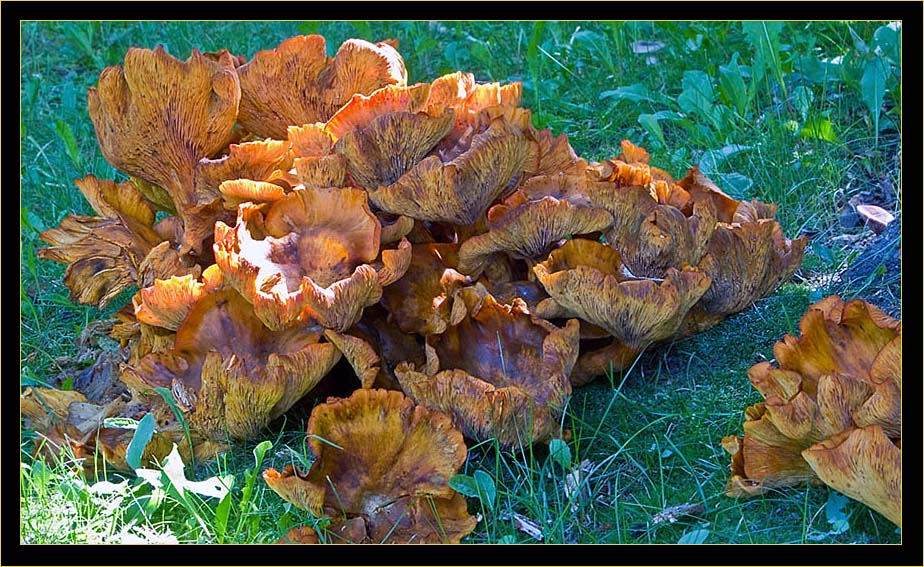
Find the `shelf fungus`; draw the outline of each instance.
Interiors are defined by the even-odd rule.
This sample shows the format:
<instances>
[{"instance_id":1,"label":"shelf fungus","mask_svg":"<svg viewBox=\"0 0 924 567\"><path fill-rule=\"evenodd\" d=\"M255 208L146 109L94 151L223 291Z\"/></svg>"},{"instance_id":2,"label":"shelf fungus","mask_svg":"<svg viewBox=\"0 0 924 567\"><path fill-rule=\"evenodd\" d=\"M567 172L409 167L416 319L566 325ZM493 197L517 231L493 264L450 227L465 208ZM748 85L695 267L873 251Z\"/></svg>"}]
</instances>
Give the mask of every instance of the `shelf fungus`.
<instances>
[{"instance_id":1,"label":"shelf fungus","mask_svg":"<svg viewBox=\"0 0 924 567\"><path fill-rule=\"evenodd\" d=\"M125 370L133 382L152 388L160 386L171 390L179 407L184 410L191 429L207 438L222 442L229 437L241 439L251 438L305 395L325 376L342 355L335 344L321 341L323 334L296 327L274 332L263 325L255 315L253 307L232 288L224 287L205 293L188 281L175 279L151 290L137 307L137 314L156 313L159 320L172 327L183 312L185 316L177 327L172 349L148 354ZM171 295L167 288L176 289L175 313L170 316L164 301Z\"/></svg>"},{"instance_id":2,"label":"shelf fungus","mask_svg":"<svg viewBox=\"0 0 924 567\"><path fill-rule=\"evenodd\" d=\"M800 338L787 336L773 348L778 367L764 361L749 369L750 381L766 400L745 410L744 437L728 436L721 442L732 456L731 473L726 492L732 496L757 494L778 486L792 486L807 481L822 482L870 506L901 527L901 323L860 299L845 302L835 295L810 306L800 323Z\"/></svg>"},{"instance_id":3,"label":"shelf fungus","mask_svg":"<svg viewBox=\"0 0 924 567\"><path fill-rule=\"evenodd\" d=\"M403 240L395 250L380 250L381 225L369 209L364 191L352 188L298 188L264 207L248 203L239 206L237 224L232 228L220 222L216 224L215 252L216 262L229 282L252 304L258 317L271 329L280 330L299 323L315 323L339 332L345 331L359 319L364 308L380 301L383 286L394 282L404 274L411 259L411 245Z\"/></svg>"},{"instance_id":4,"label":"shelf fungus","mask_svg":"<svg viewBox=\"0 0 924 567\"><path fill-rule=\"evenodd\" d=\"M445 414L418 405L400 392L381 390L358 390L346 399L332 398L313 409L308 426L308 444L315 459L308 472L297 471L291 464L282 472L272 469L264 470L263 477L270 488L288 502L317 516L330 516L331 524L320 534L310 528L295 528L283 541L297 543L457 543L474 529L477 520L468 513L465 499L449 486L449 481L465 461L467 450L462 436Z\"/></svg>"},{"instance_id":5,"label":"shelf fungus","mask_svg":"<svg viewBox=\"0 0 924 567\"><path fill-rule=\"evenodd\" d=\"M327 57L325 37L318 35L305 35L287 39L274 49L257 52L253 59L239 67L241 90L239 122L243 128L261 137L286 139L288 127L326 121L357 93L366 95L386 85L406 84L407 74L402 58L391 44L384 42L374 44L361 39L350 39L342 44L333 58Z\"/></svg>"},{"instance_id":6,"label":"shelf fungus","mask_svg":"<svg viewBox=\"0 0 924 567\"><path fill-rule=\"evenodd\" d=\"M449 413L459 428L469 437L478 440L494 438L505 448L547 441L560 435L562 413L572 391L568 377L577 357L578 341L578 321L570 320L563 329L532 316L521 299L515 299L511 305L501 305L480 286L462 288L457 299L464 307L464 315L442 333L427 337L425 366L419 369L411 363L399 364L395 373L403 390L421 404Z\"/></svg>"},{"instance_id":7,"label":"shelf fungus","mask_svg":"<svg viewBox=\"0 0 924 567\"><path fill-rule=\"evenodd\" d=\"M575 317L604 329L630 349L640 350L652 343L673 336L678 330L688 310L703 296L710 284L710 277L696 270L681 271L670 268L662 280L630 277L624 275L619 254L615 250L593 240L572 239L559 249L553 250L547 260L534 266L533 271L550 297L539 304L536 310L537 315L546 318Z\"/></svg>"},{"instance_id":8,"label":"shelf fungus","mask_svg":"<svg viewBox=\"0 0 924 567\"><path fill-rule=\"evenodd\" d=\"M160 46L154 50L129 48L123 66L108 67L102 73L97 87L89 89L89 111L103 155L116 168L164 191L169 197L173 210L190 230L184 236L182 251L200 253L202 227L196 224L195 169L201 159L212 157L229 143L237 119L241 92L238 75L231 57L227 52L210 60L195 49L185 63L168 54Z\"/></svg>"}]
</instances>

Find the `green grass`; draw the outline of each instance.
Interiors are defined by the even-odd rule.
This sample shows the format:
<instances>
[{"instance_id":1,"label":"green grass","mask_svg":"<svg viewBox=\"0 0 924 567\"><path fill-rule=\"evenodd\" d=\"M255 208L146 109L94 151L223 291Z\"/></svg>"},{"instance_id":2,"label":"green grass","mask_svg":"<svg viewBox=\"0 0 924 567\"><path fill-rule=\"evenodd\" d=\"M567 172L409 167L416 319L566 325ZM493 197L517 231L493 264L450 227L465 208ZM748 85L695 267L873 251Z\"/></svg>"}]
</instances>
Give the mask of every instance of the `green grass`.
<instances>
[{"instance_id":1,"label":"green grass","mask_svg":"<svg viewBox=\"0 0 924 567\"><path fill-rule=\"evenodd\" d=\"M101 156L87 112L86 93L104 67L120 63L128 47L164 44L170 53L185 59L193 47L206 51L225 48L248 57L300 32L326 35L330 54L346 38L398 38L411 81L429 81L444 73L464 69L481 81L524 82L523 105L533 109L535 125L566 134L579 155L593 161L617 155L625 137L650 150L653 164L681 177L689 166L707 164L712 178L736 196L779 203L778 217L788 237L807 231L816 234L794 283L706 333L649 349L632 372L577 389L564 420L573 433L570 463L552 462L544 445L511 455L486 443L472 448L463 473L485 472L496 482L497 498L493 510L471 498L471 510L484 515L468 542L535 541L515 526L515 513L535 522L549 542L671 542L706 533L707 543L900 542L893 526L858 502L848 502L849 529L833 535L824 510L831 493L826 487L789 489L743 501L722 495L729 463L718 441L726 434L740 433L744 407L759 400L745 373L752 364L772 357L772 344L794 329L807 304L827 293L850 291L828 277L851 260L854 249L834 237L863 230L841 228L836 219L849 199L888 180L895 192L879 196L887 207L900 212L901 199L897 165L901 100L896 76L890 75L878 132L859 81L865 60L850 30L869 43L882 22L800 22L783 24L764 72L740 72L746 91L723 90L721 81L733 60L752 67L759 52L739 22L221 22L205 23L35 22L22 24L21 93L21 381L51 383L62 370L58 358L75 353L75 339L86 325L124 305L129 297L118 298L106 312L71 303L62 281L64 266L36 258L39 231L56 226L68 212L92 214L72 180L90 173L103 178L123 179ZM224 505L214 498L192 496L186 504L171 494L152 504L154 488L135 478L120 492L96 495L62 465L37 465L27 454L31 442L26 435L22 460L21 532L24 542L78 543L132 537L188 542L270 542L292 527L317 520L281 501L258 477L248 498L244 497L245 476L253 472L256 441L238 446L217 461L196 466L195 478L232 474L237 478ZM273 443L261 466L281 468L303 454L304 421L265 434ZM684 95L699 70L711 77L712 99L693 109ZM659 511L678 504L703 504L699 514L655 526L650 519ZM810 77L806 59L844 58L825 75ZM634 41L663 43L652 62L632 51ZM564 480L586 460L579 491L566 496ZM798 135L811 122L829 121L832 134ZM900 315L900 300L886 309ZM896 286L900 298L899 280L875 284Z\"/></svg>"}]
</instances>

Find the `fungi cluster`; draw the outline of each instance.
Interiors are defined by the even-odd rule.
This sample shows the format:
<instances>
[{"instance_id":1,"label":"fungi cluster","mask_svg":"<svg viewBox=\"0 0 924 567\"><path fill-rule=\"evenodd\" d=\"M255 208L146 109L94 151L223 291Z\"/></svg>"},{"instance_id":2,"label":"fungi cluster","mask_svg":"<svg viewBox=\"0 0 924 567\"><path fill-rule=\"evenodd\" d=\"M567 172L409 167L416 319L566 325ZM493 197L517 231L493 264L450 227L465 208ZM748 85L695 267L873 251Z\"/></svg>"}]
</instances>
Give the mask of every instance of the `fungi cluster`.
<instances>
[{"instance_id":1,"label":"fungi cluster","mask_svg":"<svg viewBox=\"0 0 924 567\"><path fill-rule=\"evenodd\" d=\"M464 458L464 445L448 424L472 440L496 439L503 448L560 437L562 416L573 387L630 364L648 345L705 329L770 293L798 269L806 241L785 239L771 204L732 199L694 167L679 180L651 165L647 151L624 140L620 155L597 162L578 158L565 135L533 127L531 112L520 106L521 84L480 83L462 71L412 85L394 42L347 41L329 58L323 36L296 36L247 60L225 50L176 59L161 49L130 48L122 65L106 68L89 94L89 111L103 156L129 180L120 182L88 176L76 181L97 216L68 215L57 228L44 232L42 257L67 264L65 281L75 301L104 307L125 290L138 288L112 332L131 351L114 387L90 400L82 393L36 388L24 392L21 405L33 428L51 441L67 440L123 469L128 433L106 427L106 418L155 414L160 444L151 444L145 458L156 458L172 440L184 447L184 434L171 407L179 408L190 428L186 450L207 457L234 439L249 439L312 392L342 358L353 368L356 395L318 407L308 433L353 439L347 422L364 429L355 458L331 457L324 446L313 447L319 462L308 472L270 473L269 484L298 505L319 513L333 506L322 479L343 478L347 498L337 528L351 540L377 540L384 527L366 509L385 499L417 526L436 510L456 511L460 506L443 477ZM375 452L397 443L402 434L416 439L401 458L430 460L429 451L443 451L438 473L413 486L363 487L343 466L382 467ZM472 522L465 518L419 540L458 540ZM360 424L363 411L376 414Z\"/></svg>"},{"instance_id":2,"label":"fungi cluster","mask_svg":"<svg viewBox=\"0 0 924 567\"><path fill-rule=\"evenodd\" d=\"M732 458L727 494L731 496L750 496L775 488L819 481L871 507L901 528L902 479L901 474L901 438L902 338L901 321L893 319L874 306L858 299L845 302L837 296L830 296L810 306L800 322L800 337L786 336L774 346L776 365L764 361L749 369L750 381L765 399L745 409L744 436L726 436L721 443Z\"/></svg>"}]
</instances>

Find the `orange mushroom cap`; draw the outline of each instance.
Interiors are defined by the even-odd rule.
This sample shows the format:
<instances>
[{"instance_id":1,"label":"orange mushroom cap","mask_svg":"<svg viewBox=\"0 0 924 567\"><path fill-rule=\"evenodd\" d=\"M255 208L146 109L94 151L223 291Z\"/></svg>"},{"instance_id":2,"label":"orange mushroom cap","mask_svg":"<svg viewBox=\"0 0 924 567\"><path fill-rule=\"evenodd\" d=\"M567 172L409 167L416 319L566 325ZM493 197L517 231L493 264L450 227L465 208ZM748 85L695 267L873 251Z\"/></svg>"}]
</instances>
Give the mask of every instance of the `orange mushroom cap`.
<instances>
[{"instance_id":1,"label":"orange mushroom cap","mask_svg":"<svg viewBox=\"0 0 924 567\"><path fill-rule=\"evenodd\" d=\"M510 305L499 305L483 288L463 288L458 295L465 308L465 315L441 334L427 337L427 366L420 371L410 364L399 364L395 371L402 388L418 402L451 414L455 423L469 436L477 440L496 438L501 445L507 447L546 441L560 434L560 418L572 390L568 377L577 356L578 340L578 322L572 319L563 329L531 316L522 300L517 299Z\"/></svg>"},{"instance_id":2,"label":"orange mushroom cap","mask_svg":"<svg viewBox=\"0 0 924 567\"><path fill-rule=\"evenodd\" d=\"M307 473L299 473L290 465L281 473L273 469L264 470L263 477L272 490L296 506L318 515L325 514L337 519L334 526L355 522L350 530L335 529L335 533L348 534L350 541L357 543L457 543L475 528L475 519L468 514L464 499L449 486L449 480L463 463L467 452L462 435L447 416L418 405L398 391L358 390L346 399L331 398L313 410L308 427L308 444L316 459Z\"/></svg>"},{"instance_id":3,"label":"orange mushroom cap","mask_svg":"<svg viewBox=\"0 0 924 567\"><path fill-rule=\"evenodd\" d=\"M381 303L389 312L402 332L425 335L443 332L449 323L454 293L467 282L467 278L453 269L447 266L443 256L455 245L447 244L416 245L412 251L410 264L407 275L384 290Z\"/></svg>"},{"instance_id":4,"label":"orange mushroom cap","mask_svg":"<svg viewBox=\"0 0 924 567\"><path fill-rule=\"evenodd\" d=\"M172 351L148 354L129 370L143 383L171 387L179 406L188 410L187 418L192 428L207 438L221 441L228 437L248 439L255 435L273 419L281 415L315 386L340 358L341 353L332 343L319 343L320 335L296 327L274 333L258 320L251 305L232 289L224 288L203 295L191 307L182 323L177 329Z\"/></svg>"},{"instance_id":5,"label":"orange mushroom cap","mask_svg":"<svg viewBox=\"0 0 924 567\"><path fill-rule=\"evenodd\" d=\"M548 260L533 267L533 271L551 297L537 307L537 314L544 317L561 316L561 307L570 316L575 316L605 329L629 348L640 350L653 342L670 337L677 332L686 313L703 296L710 284L710 277L697 271L668 269L666 277L660 281L645 279L630 279L622 277L619 255L609 247L594 241L573 238L551 253Z\"/></svg>"},{"instance_id":6,"label":"orange mushroom cap","mask_svg":"<svg viewBox=\"0 0 924 567\"><path fill-rule=\"evenodd\" d=\"M219 222L216 226L215 260L234 287L253 303L257 314L271 328L282 329L310 316L321 315L342 332L356 321L362 308L378 300L381 290L375 270L366 265L378 256L381 226L368 207L365 192L359 189L306 188L295 190L272 203L265 212L259 207L243 203L239 209L237 225L232 228ZM305 312L310 307L315 313Z\"/></svg>"},{"instance_id":7,"label":"orange mushroom cap","mask_svg":"<svg viewBox=\"0 0 924 567\"><path fill-rule=\"evenodd\" d=\"M108 67L102 73L97 87L89 89L89 112L104 156L116 168L165 190L172 202L173 208L185 223L195 224L192 208L196 205L194 175L199 160L213 155L228 143L235 123L241 94L238 76L229 53L211 61L195 49L186 63L174 58L160 46L154 50L129 48L123 66ZM184 241L184 250L197 251L202 242L195 239L199 231L194 230L189 241Z\"/></svg>"},{"instance_id":8,"label":"orange mushroom cap","mask_svg":"<svg viewBox=\"0 0 924 567\"><path fill-rule=\"evenodd\" d=\"M893 443L879 426L872 426L844 431L803 451L802 455L821 480L836 490L871 507L901 528L902 524L902 469L901 448Z\"/></svg>"},{"instance_id":9,"label":"orange mushroom cap","mask_svg":"<svg viewBox=\"0 0 924 567\"><path fill-rule=\"evenodd\" d=\"M482 216L493 201L509 189L523 171L536 168L537 148L535 143L501 119L494 122L488 130L476 136L469 150L446 164L438 156L431 156L420 162L393 184L368 191L370 200L379 208L390 213L407 215L419 220L446 222L461 225L472 225Z\"/></svg>"},{"instance_id":10,"label":"orange mushroom cap","mask_svg":"<svg viewBox=\"0 0 924 567\"><path fill-rule=\"evenodd\" d=\"M744 310L756 300L771 294L780 284L790 278L801 263L807 241L805 237L792 240L786 239L778 222L766 219L757 222L729 225L719 223L709 242L707 252L698 267L712 278L713 283L696 309L708 314L724 316Z\"/></svg>"},{"instance_id":11,"label":"orange mushroom cap","mask_svg":"<svg viewBox=\"0 0 924 567\"><path fill-rule=\"evenodd\" d=\"M749 495L777 486L789 486L820 477L822 481L880 511L893 521L900 522L901 491L900 486L901 387L901 323L861 300L845 302L833 295L811 306L800 322L801 338L787 336L774 347L779 368L766 361L755 365L748 371L752 383L766 400L747 410L743 438L727 438L722 442L733 458L728 490L730 495Z\"/></svg>"},{"instance_id":12,"label":"orange mushroom cap","mask_svg":"<svg viewBox=\"0 0 924 567\"><path fill-rule=\"evenodd\" d=\"M497 204L488 211L488 232L468 239L462 245L459 251L459 271L473 275L479 273L490 255L502 251L510 254L514 257L535 260L547 255L551 247L565 238L604 230L612 224L613 218L609 212L597 208L577 206L551 196L512 207Z\"/></svg>"},{"instance_id":13,"label":"orange mushroom cap","mask_svg":"<svg viewBox=\"0 0 924 567\"><path fill-rule=\"evenodd\" d=\"M351 39L341 45L334 58L327 58L325 38L319 35L307 35L289 38L272 50L260 51L248 62L238 68L241 84L240 124L249 131L260 136L281 139L286 138L288 127L326 121L355 94L368 94L381 87L391 84L406 84L407 76L403 61L397 51L387 43L373 44L365 40Z\"/></svg>"}]
</instances>

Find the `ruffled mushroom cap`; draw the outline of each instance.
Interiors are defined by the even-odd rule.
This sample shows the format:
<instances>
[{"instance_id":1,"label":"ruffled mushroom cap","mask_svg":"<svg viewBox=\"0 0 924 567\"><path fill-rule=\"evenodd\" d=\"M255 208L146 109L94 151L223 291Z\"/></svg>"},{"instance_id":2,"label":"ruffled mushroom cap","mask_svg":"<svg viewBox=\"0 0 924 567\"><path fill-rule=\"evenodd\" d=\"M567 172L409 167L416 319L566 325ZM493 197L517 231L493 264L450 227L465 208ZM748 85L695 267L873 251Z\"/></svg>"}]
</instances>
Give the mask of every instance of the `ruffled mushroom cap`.
<instances>
[{"instance_id":1,"label":"ruffled mushroom cap","mask_svg":"<svg viewBox=\"0 0 924 567\"><path fill-rule=\"evenodd\" d=\"M576 359L578 348L578 321L570 320L564 328L559 328L546 321L532 317L522 300L515 299L512 305L500 305L481 287L461 289L459 301L465 302L465 317L441 334L427 337L427 366L419 371L411 364L400 364L395 371L403 390L420 403L448 413L467 436L477 440L495 438L504 448L547 441L560 435L561 416L572 389L568 377Z\"/></svg>"},{"instance_id":2,"label":"ruffled mushroom cap","mask_svg":"<svg viewBox=\"0 0 924 567\"><path fill-rule=\"evenodd\" d=\"M474 529L476 522L468 513L464 498L449 487L449 480L464 462L467 450L461 433L454 428L448 416L415 404L400 392L381 390L358 390L346 399L331 398L313 409L308 428L308 443L316 459L307 473L299 473L290 465L281 473L273 469L264 470L263 477L269 487L287 501L318 516L327 514L334 519L333 531L355 543L457 543Z\"/></svg>"},{"instance_id":3,"label":"ruffled mushroom cap","mask_svg":"<svg viewBox=\"0 0 924 567\"><path fill-rule=\"evenodd\" d=\"M331 137L332 141L337 141L350 131L355 129L368 127L375 119L383 115L393 113L417 113L422 111L430 91L430 85L426 83L421 83L409 86L403 84L387 85L374 91L367 96L362 94L356 94L333 115L323 126L324 131ZM437 116L443 113L441 109L432 110L426 114Z\"/></svg>"},{"instance_id":4,"label":"ruffled mushroom cap","mask_svg":"<svg viewBox=\"0 0 924 567\"><path fill-rule=\"evenodd\" d=\"M665 339L675 334L688 310L703 296L710 284L710 277L697 271L668 269L665 278L659 281L648 279L630 279L622 277L619 253L604 245L591 240L573 239L551 253L548 260L533 267L533 272L551 297L537 307L537 315L548 318L564 316L574 316L605 329L629 348L640 350L653 342Z\"/></svg>"},{"instance_id":5,"label":"ruffled mushroom cap","mask_svg":"<svg viewBox=\"0 0 924 567\"><path fill-rule=\"evenodd\" d=\"M426 157L392 185L369 190L369 200L379 208L389 213L406 215L419 220L444 222L460 225L472 225L481 218L491 203L511 187L523 171L534 169L537 156L536 143L501 119L493 122L488 130L474 138L469 150L446 164L437 156Z\"/></svg>"},{"instance_id":6,"label":"ruffled mushroom cap","mask_svg":"<svg viewBox=\"0 0 924 567\"><path fill-rule=\"evenodd\" d=\"M176 331L187 317L190 310L205 294L215 291L222 285L221 272L214 265L205 271L201 282L191 275L175 276L165 280L155 280L152 286L140 290L133 299L135 314L139 322L169 330Z\"/></svg>"},{"instance_id":7,"label":"ruffled mushroom cap","mask_svg":"<svg viewBox=\"0 0 924 567\"><path fill-rule=\"evenodd\" d=\"M222 182L219 187L222 197L225 209L231 211L237 211L239 206L244 203L252 203L259 204L277 201L286 195L286 191L281 185L264 181L255 181L248 179L236 179ZM224 219L218 218L216 222L220 219L224 223Z\"/></svg>"},{"instance_id":8,"label":"ruffled mushroom cap","mask_svg":"<svg viewBox=\"0 0 924 567\"><path fill-rule=\"evenodd\" d=\"M440 144L439 153L446 155L445 159L452 159L469 147L475 136L483 131L488 125L483 122L482 110L497 109L501 112L518 108L522 95L522 84L518 82L504 85L497 83L477 83L472 73L455 72L435 79L430 85L427 98L421 109L432 115L440 115L451 110L454 116L454 123L451 131Z\"/></svg>"},{"instance_id":9,"label":"ruffled mushroom cap","mask_svg":"<svg viewBox=\"0 0 924 567\"><path fill-rule=\"evenodd\" d=\"M551 196L547 196L538 200L511 207L505 204L496 205L488 211L488 232L468 239L463 243L459 251L459 270L464 274L478 275L491 254L505 252L516 258L534 261L547 256L551 248L563 239L604 230L613 223L613 216L608 212L598 208L578 206Z\"/></svg>"},{"instance_id":10,"label":"ruffled mushroom cap","mask_svg":"<svg viewBox=\"0 0 924 567\"><path fill-rule=\"evenodd\" d=\"M902 524L902 467L901 450L885 433L880 427L873 425L867 427L844 431L803 451L802 455L821 480L834 489L871 507L901 528Z\"/></svg>"},{"instance_id":11,"label":"ruffled mushroom cap","mask_svg":"<svg viewBox=\"0 0 924 567\"><path fill-rule=\"evenodd\" d=\"M365 127L358 127L344 134L336 143L334 151L343 156L352 179L360 186L369 189L392 185L425 157L450 130L452 123L452 113L447 113L436 118L424 113L395 112L378 116Z\"/></svg>"},{"instance_id":12,"label":"ruffled mushroom cap","mask_svg":"<svg viewBox=\"0 0 924 567\"><path fill-rule=\"evenodd\" d=\"M246 201L247 193L239 195L231 191L221 189L223 182L238 180L267 181L277 172L287 170L292 166L291 143L287 141L267 140L230 145L229 154L217 159L202 159L195 169L195 182L196 198L199 208L214 207L214 203L224 197L224 208L235 212L238 203ZM203 233L202 240L213 235L214 222L218 220L230 220L220 213L206 219L200 219Z\"/></svg>"},{"instance_id":13,"label":"ruffled mushroom cap","mask_svg":"<svg viewBox=\"0 0 924 567\"><path fill-rule=\"evenodd\" d=\"M702 202L711 201L715 207L718 222L725 223L737 222L741 219L735 219L735 214L741 203L725 193L700 171L698 167L694 166L690 169L685 177L677 184L689 193L695 201Z\"/></svg>"},{"instance_id":14,"label":"ruffled mushroom cap","mask_svg":"<svg viewBox=\"0 0 924 567\"><path fill-rule=\"evenodd\" d=\"M224 288L204 295L189 309L186 318L177 330L172 351L149 354L127 371L149 386L163 386L171 389L180 407L186 410L191 428L208 438L221 441L229 437L243 439L252 438L271 421L285 412L317 384L340 358L341 353L332 343L319 343L320 333L310 333L299 327L273 333L256 318L252 307L234 289Z\"/></svg>"},{"instance_id":15,"label":"ruffled mushroom cap","mask_svg":"<svg viewBox=\"0 0 924 567\"><path fill-rule=\"evenodd\" d=\"M624 262L634 275L649 277L663 277L668 268L681 269L685 266L697 266L705 254L716 225L715 211L711 202L695 203L690 216L685 215L682 210L671 205L658 203L647 187L625 187L613 191L611 199L605 206L613 215L615 221L612 228L607 234L607 239L611 246L618 250ZM670 198L668 193L661 193L662 198Z\"/></svg>"},{"instance_id":16,"label":"ruffled mushroom cap","mask_svg":"<svg viewBox=\"0 0 924 567\"><path fill-rule=\"evenodd\" d=\"M287 39L274 49L257 52L252 60L238 68L241 84L240 125L258 136L279 139L286 139L288 127L326 121L355 94L368 94L381 87L391 84L406 84L407 76L403 61L397 51L387 43L373 44L365 40L351 39L342 44L334 58L327 57L325 38L319 35L306 35Z\"/></svg>"},{"instance_id":17,"label":"ruffled mushroom cap","mask_svg":"<svg viewBox=\"0 0 924 567\"><path fill-rule=\"evenodd\" d=\"M154 260L149 258L162 240L154 223L155 213L154 206L129 183L118 183L89 176L74 182L100 217L68 215L57 228L46 230L39 237L52 246L38 250L39 257L69 264L64 278L74 300L103 308L115 297L131 285L142 283L146 272L153 270L159 275L167 276L191 271L188 262L181 262L177 254L172 252L174 263L169 266L149 266ZM165 250L154 255L171 254Z\"/></svg>"},{"instance_id":18,"label":"ruffled mushroom cap","mask_svg":"<svg viewBox=\"0 0 924 567\"><path fill-rule=\"evenodd\" d=\"M199 160L213 155L228 144L236 119L241 92L237 73L229 53L211 61L196 50L186 62L173 58L160 46L154 50L131 48L127 51L123 67L108 67L102 73L97 87L89 89L89 111L103 155L116 168L161 188L170 196L174 209L185 224L194 223L191 209L196 205L194 175ZM183 242L185 250L195 250L202 242L196 240L198 231L193 231L190 240Z\"/></svg>"},{"instance_id":19,"label":"ruffled mushroom cap","mask_svg":"<svg viewBox=\"0 0 924 567\"><path fill-rule=\"evenodd\" d=\"M466 277L448 266L443 256L452 254L455 244L428 244L413 246L410 265L405 276L384 290L380 303L391 315L394 321L402 332L424 335L441 333L445 331L451 320L454 293L469 281Z\"/></svg>"},{"instance_id":20,"label":"ruffled mushroom cap","mask_svg":"<svg viewBox=\"0 0 924 567\"><path fill-rule=\"evenodd\" d=\"M615 158L592 164L588 166L587 172L596 180L612 182L618 187L626 187L637 186L648 187L653 179L652 170L649 165L650 156L643 148L636 146L627 140L622 140L621 145L623 152Z\"/></svg>"},{"instance_id":21,"label":"ruffled mushroom cap","mask_svg":"<svg viewBox=\"0 0 924 567\"><path fill-rule=\"evenodd\" d=\"M264 212L257 206L245 204L239 208L237 225L232 228L222 223L216 224L215 260L234 287L253 303L258 317L273 330L285 328L300 320L315 319L327 328L345 332L358 318L363 308L380 300L382 283L375 269L369 265L379 254L381 226L369 209L364 191L350 188L296 189L273 203ZM400 264L409 259L411 249L407 248L381 255L387 269L381 276L391 278L400 277Z\"/></svg>"},{"instance_id":22,"label":"ruffled mushroom cap","mask_svg":"<svg viewBox=\"0 0 924 567\"><path fill-rule=\"evenodd\" d=\"M775 345L774 351L779 368L766 361L749 369L750 381L766 400L747 410L743 438L727 437L722 443L733 458L728 490L729 495L755 494L776 486L791 486L815 477L814 472L824 470L833 487L870 504L894 520L887 503L879 500L882 494L897 494L882 487L898 477L898 497L900 503L900 472L887 470L894 464L892 453L898 451L893 442L900 443L901 427L901 323L861 300L845 302L834 295L811 306L800 322L801 338L787 336ZM812 462L807 454L815 454L826 463ZM885 443L873 439L880 436Z\"/></svg>"},{"instance_id":23,"label":"ruffled mushroom cap","mask_svg":"<svg viewBox=\"0 0 924 567\"><path fill-rule=\"evenodd\" d=\"M771 294L781 283L789 279L801 264L807 239L803 237L793 240L784 238L779 222L768 220L760 220L754 223L735 224L731 225L719 224L709 242L706 255L697 267L710 276L713 283L695 309L709 315L721 317L744 310L756 300Z\"/></svg>"}]
</instances>

